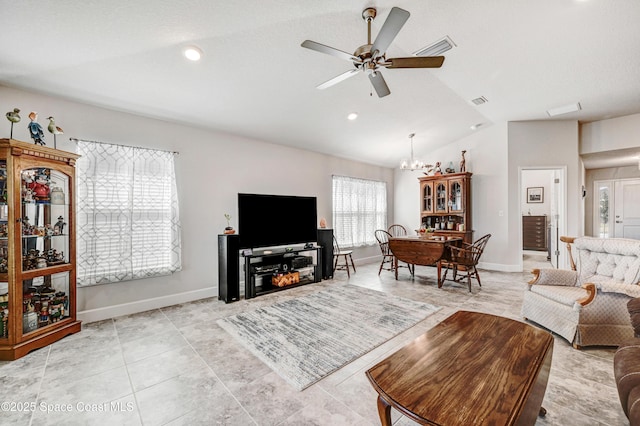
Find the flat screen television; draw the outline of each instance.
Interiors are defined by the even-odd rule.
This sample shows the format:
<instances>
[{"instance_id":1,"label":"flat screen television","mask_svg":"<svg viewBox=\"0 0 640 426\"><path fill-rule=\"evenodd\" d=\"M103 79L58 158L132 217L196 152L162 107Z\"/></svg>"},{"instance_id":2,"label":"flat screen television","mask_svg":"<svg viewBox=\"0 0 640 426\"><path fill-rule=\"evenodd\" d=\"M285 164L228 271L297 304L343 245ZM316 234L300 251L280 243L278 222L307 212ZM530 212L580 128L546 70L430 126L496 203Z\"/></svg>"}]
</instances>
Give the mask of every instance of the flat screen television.
<instances>
[{"instance_id":1,"label":"flat screen television","mask_svg":"<svg viewBox=\"0 0 640 426\"><path fill-rule=\"evenodd\" d=\"M315 197L255 194L238 193L238 230L241 248L254 248L302 244L317 241L317 201Z\"/></svg>"}]
</instances>

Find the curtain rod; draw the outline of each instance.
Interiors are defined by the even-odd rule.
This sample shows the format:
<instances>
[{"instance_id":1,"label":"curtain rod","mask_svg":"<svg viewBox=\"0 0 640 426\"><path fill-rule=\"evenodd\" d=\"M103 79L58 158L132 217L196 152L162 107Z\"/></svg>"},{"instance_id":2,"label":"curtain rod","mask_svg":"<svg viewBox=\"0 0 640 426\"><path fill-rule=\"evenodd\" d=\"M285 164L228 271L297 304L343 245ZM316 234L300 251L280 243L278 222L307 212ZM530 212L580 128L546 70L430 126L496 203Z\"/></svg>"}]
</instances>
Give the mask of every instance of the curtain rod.
<instances>
[{"instance_id":1,"label":"curtain rod","mask_svg":"<svg viewBox=\"0 0 640 426\"><path fill-rule=\"evenodd\" d=\"M125 145L121 144L117 144L109 142L104 142L92 140L73 138L69 138L70 141L73 142L77 143L79 141L89 142L93 143L104 144L116 145L126 147L142 149L152 150L164 152L169 152L175 155L179 155L179 152L177 151L164 150L152 148L136 146Z\"/></svg>"}]
</instances>

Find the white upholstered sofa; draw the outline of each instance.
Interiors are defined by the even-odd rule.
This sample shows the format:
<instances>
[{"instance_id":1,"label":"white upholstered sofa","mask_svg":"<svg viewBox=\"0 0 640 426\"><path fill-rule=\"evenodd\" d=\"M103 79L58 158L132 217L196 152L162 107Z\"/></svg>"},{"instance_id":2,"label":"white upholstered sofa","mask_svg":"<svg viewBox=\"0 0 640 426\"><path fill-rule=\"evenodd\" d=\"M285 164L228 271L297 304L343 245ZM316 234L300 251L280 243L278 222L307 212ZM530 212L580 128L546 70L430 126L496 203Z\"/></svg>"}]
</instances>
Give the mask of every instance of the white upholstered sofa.
<instances>
[{"instance_id":1,"label":"white upholstered sofa","mask_svg":"<svg viewBox=\"0 0 640 426\"><path fill-rule=\"evenodd\" d=\"M573 270L541 269L532 271L535 277L528 283L525 291L522 309L522 316L560 335L576 347L597 345L616 346L634 336L627 309L627 303L631 298L640 297L640 240L613 238L608 239L588 237L560 237L567 244Z\"/></svg>"}]
</instances>

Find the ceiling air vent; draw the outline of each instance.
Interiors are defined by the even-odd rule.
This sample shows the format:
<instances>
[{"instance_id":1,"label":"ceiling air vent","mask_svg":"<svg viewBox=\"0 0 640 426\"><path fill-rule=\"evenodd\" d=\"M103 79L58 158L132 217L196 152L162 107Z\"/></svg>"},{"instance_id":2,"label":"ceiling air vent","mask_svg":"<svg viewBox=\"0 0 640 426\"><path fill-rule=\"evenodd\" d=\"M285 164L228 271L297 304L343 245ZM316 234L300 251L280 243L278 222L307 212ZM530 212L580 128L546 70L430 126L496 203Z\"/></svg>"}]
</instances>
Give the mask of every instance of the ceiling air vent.
<instances>
[{"instance_id":1,"label":"ceiling air vent","mask_svg":"<svg viewBox=\"0 0 640 426\"><path fill-rule=\"evenodd\" d=\"M488 100L483 96L476 98L471 100L470 102L477 106L488 102Z\"/></svg>"},{"instance_id":2,"label":"ceiling air vent","mask_svg":"<svg viewBox=\"0 0 640 426\"><path fill-rule=\"evenodd\" d=\"M450 36L445 36L439 40L413 53L413 55L418 56L439 56L443 53L451 49L456 46L454 42L448 37Z\"/></svg>"}]
</instances>

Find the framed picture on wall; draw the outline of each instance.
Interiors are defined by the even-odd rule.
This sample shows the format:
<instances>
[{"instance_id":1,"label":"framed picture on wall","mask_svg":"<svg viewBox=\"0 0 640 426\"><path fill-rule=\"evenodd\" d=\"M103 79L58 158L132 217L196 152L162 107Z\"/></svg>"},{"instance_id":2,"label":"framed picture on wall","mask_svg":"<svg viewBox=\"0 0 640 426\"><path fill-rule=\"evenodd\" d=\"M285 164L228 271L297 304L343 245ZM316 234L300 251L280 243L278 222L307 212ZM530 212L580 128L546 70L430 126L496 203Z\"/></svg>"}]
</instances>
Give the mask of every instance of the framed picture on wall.
<instances>
[{"instance_id":1,"label":"framed picture on wall","mask_svg":"<svg viewBox=\"0 0 640 426\"><path fill-rule=\"evenodd\" d=\"M543 203L544 201L543 196L544 188L542 187L528 187L527 190L527 203Z\"/></svg>"}]
</instances>

